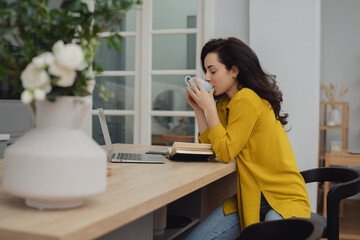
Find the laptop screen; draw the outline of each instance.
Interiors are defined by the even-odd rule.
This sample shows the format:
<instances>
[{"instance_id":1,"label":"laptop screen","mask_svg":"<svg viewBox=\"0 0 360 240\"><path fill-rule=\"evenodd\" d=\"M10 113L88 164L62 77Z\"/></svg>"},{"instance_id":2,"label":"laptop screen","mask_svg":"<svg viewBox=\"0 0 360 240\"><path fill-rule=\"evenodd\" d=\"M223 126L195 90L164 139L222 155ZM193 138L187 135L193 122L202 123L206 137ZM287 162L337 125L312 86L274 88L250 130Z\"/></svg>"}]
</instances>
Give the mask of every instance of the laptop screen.
<instances>
[{"instance_id":1,"label":"laptop screen","mask_svg":"<svg viewBox=\"0 0 360 240\"><path fill-rule=\"evenodd\" d=\"M113 152L113 148L111 140L108 129L107 124L105 117L105 116L104 112L102 108L99 108L98 111L99 118L101 127L105 142L107 150L109 160L112 155L114 151Z\"/></svg>"}]
</instances>

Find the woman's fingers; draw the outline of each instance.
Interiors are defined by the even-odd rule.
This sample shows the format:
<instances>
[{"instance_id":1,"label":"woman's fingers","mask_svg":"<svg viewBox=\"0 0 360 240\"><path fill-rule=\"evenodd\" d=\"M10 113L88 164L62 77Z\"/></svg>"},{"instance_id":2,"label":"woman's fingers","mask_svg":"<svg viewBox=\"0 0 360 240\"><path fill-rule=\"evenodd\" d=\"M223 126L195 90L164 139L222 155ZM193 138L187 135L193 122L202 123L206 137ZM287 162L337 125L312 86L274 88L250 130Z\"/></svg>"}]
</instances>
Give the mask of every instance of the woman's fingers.
<instances>
[{"instance_id":1,"label":"woman's fingers","mask_svg":"<svg viewBox=\"0 0 360 240\"><path fill-rule=\"evenodd\" d=\"M190 94L192 93L194 94L192 90L190 88L186 89L188 90L187 93L186 97L187 101L191 107L195 110L199 109L197 110L200 110L201 109L194 99L192 98Z\"/></svg>"},{"instance_id":2,"label":"woman's fingers","mask_svg":"<svg viewBox=\"0 0 360 240\"><path fill-rule=\"evenodd\" d=\"M214 89L211 89L209 93L202 87L202 90L197 89L195 85L196 84L189 82L191 83L193 88L196 89L195 92L188 87L186 87L187 91L188 94L191 102L192 103L198 107L203 110L213 103L214 103L213 92L214 94ZM198 82L200 85L199 81Z\"/></svg>"},{"instance_id":3,"label":"woman's fingers","mask_svg":"<svg viewBox=\"0 0 360 240\"><path fill-rule=\"evenodd\" d=\"M199 93L199 89L198 88L193 81L189 80L188 82L197 94L198 91Z\"/></svg>"},{"instance_id":4,"label":"woman's fingers","mask_svg":"<svg viewBox=\"0 0 360 240\"><path fill-rule=\"evenodd\" d=\"M212 88L209 93L210 93L211 96L215 95L214 94L214 89Z\"/></svg>"},{"instance_id":5,"label":"woman's fingers","mask_svg":"<svg viewBox=\"0 0 360 240\"><path fill-rule=\"evenodd\" d=\"M195 81L199 89L203 91L206 91L203 86L200 82L197 77L194 77L194 81Z\"/></svg>"},{"instance_id":6,"label":"woman's fingers","mask_svg":"<svg viewBox=\"0 0 360 240\"><path fill-rule=\"evenodd\" d=\"M197 92L195 93L196 92L192 91L188 86L187 89L189 96L190 97L192 102L195 104L199 105L200 107L201 99L200 101L201 95L201 94L199 90L197 88Z\"/></svg>"},{"instance_id":7,"label":"woman's fingers","mask_svg":"<svg viewBox=\"0 0 360 240\"><path fill-rule=\"evenodd\" d=\"M194 101L197 96L195 92L188 87L186 87L187 91L187 92Z\"/></svg>"},{"instance_id":8,"label":"woman's fingers","mask_svg":"<svg viewBox=\"0 0 360 240\"><path fill-rule=\"evenodd\" d=\"M191 103L189 102L193 99L192 98L190 94L190 91L193 91L188 88L190 87L186 87L187 89L187 93L186 97L189 103Z\"/></svg>"}]
</instances>

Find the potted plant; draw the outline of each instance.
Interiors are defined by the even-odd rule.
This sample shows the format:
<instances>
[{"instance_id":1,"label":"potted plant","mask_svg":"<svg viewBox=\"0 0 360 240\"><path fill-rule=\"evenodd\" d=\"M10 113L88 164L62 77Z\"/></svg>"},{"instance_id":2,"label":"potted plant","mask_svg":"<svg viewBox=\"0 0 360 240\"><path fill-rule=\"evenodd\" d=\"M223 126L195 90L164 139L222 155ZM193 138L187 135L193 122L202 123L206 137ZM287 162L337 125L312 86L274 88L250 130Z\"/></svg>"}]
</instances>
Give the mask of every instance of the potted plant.
<instances>
[{"instance_id":1,"label":"potted plant","mask_svg":"<svg viewBox=\"0 0 360 240\"><path fill-rule=\"evenodd\" d=\"M11 1L0 0L0 79L7 78L17 91L21 92L21 101L30 106L35 117L36 128L31 130L5 150L3 182L4 188L7 192L26 199L26 204L40 209L76 207L82 205L84 198L104 191L106 186L106 154L102 148L86 134L78 129L87 112L91 111L91 95L95 85L93 71L101 71L101 67L94 65L95 51L100 41L99 33L107 31L112 33L104 39L109 46L119 50L122 37L117 32L116 25L128 10L137 2L133 0L67 0L50 2L57 5L50 8L48 0Z\"/></svg>"}]
</instances>

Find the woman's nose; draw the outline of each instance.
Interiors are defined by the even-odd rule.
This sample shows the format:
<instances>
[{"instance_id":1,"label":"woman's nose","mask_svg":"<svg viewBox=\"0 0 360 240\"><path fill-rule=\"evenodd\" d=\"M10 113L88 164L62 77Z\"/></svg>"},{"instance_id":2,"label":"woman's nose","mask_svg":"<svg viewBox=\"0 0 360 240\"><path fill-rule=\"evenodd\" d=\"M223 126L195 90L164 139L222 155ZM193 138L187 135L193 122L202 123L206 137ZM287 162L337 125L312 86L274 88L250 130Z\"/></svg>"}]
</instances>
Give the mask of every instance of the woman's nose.
<instances>
[{"instance_id":1,"label":"woman's nose","mask_svg":"<svg viewBox=\"0 0 360 240\"><path fill-rule=\"evenodd\" d=\"M208 74L205 74L205 79L203 79L207 82L210 82L211 80Z\"/></svg>"}]
</instances>

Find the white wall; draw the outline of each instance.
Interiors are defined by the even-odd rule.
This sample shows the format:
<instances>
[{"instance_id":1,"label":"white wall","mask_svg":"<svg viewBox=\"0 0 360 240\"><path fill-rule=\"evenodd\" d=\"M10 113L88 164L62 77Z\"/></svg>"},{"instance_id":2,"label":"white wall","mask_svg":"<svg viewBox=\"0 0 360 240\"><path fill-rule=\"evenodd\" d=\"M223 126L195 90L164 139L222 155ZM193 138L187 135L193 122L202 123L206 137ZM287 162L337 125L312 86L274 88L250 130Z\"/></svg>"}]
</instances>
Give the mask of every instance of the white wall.
<instances>
[{"instance_id":1,"label":"white wall","mask_svg":"<svg viewBox=\"0 0 360 240\"><path fill-rule=\"evenodd\" d=\"M360 23L360 16L359 12L360 6L360 1L356 0L349 0L345 1L339 0L328 0L323 1L322 28L322 32L323 36L322 41L322 73L323 77L322 79L325 83L334 82L339 88L343 85L351 87L344 100L350 102L349 137L349 149L355 149L360 150L360 125L359 123L360 115L360 33L359 29ZM332 132L328 131L328 146L331 140L341 140L340 132Z\"/></svg>"},{"instance_id":2,"label":"white wall","mask_svg":"<svg viewBox=\"0 0 360 240\"><path fill-rule=\"evenodd\" d=\"M317 167L318 149L319 88L320 70L320 15L321 11L320 0L275 0L271 1L265 0L254 0L250 2L250 45L257 54L264 69L269 72L275 75L283 94L284 103L282 105L282 110L289 113L289 122L286 128L291 130L288 134L298 165L300 171L306 169ZM316 185L308 186L310 202L314 212L316 208Z\"/></svg>"},{"instance_id":3,"label":"white wall","mask_svg":"<svg viewBox=\"0 0 360 240\"><path fill-rule=\"evenodd\" d=\"M350 111L349 112L349 150L360 151L360 123L359 125L360 114L360 33L359 29L360 19L359 11L360 7L360 1L356 0L349 0L345 1L339 0L327 0L322 2L322 76L322 80L326 83L333 82L339 88L344 85L350 87L349 91L343 100L349 102ZM328 150L332 141L337 141L341 140L341 135L340 131L327 131L327 144ZM351 198L354 199L360 199L360 194Z\"/></svg>"},{"instance_id":4,"label":"white wall","mask_svg":"<svg viewBox=\"0 0 360 240\"><path fill-rule=\"evenodd\" d=\"M214 38L218 38L235 37L240 39L248 44L249 42L249 0L214 0Z\"/></svg>"}]
</instances>

